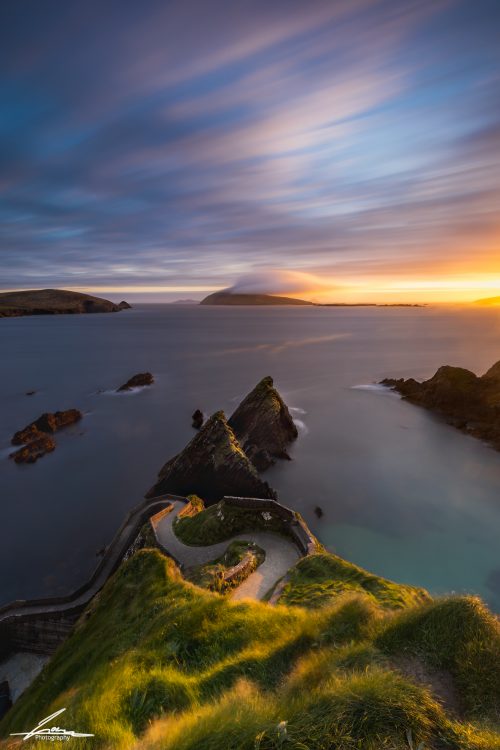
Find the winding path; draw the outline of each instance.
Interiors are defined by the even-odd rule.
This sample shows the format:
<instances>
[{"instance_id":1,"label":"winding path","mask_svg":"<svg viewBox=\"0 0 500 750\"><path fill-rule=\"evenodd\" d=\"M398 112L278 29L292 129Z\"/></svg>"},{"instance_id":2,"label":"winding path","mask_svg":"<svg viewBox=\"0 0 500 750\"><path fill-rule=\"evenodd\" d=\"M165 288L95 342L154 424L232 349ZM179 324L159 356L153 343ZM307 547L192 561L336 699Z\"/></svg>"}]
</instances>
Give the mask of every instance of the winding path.
<instances>
[{"instance_id":1,"label":"winding path","mask_svg":"<svg viewBox=\"0 0 500 750\"><path fill-rule=\"evenodd\" d=\"M159 542L166 552L172 555L182 566L186 567L205 564L222 555L230 543L237 540L247 540L255 543L265 551L266 555L264 562L241 584L233 590L230 596L234 601L248 598L260 600L287 572L295 563L301 555L295 544L291 541L275 533L262 531L254 531L237 535L217 544L205 546L193 546L184 544L174 533L173 524L179 510L184 507L184 503L177 501L173 501L174 510L164 515L156 524L156 534Z\"/></svg>"}]
</instances>

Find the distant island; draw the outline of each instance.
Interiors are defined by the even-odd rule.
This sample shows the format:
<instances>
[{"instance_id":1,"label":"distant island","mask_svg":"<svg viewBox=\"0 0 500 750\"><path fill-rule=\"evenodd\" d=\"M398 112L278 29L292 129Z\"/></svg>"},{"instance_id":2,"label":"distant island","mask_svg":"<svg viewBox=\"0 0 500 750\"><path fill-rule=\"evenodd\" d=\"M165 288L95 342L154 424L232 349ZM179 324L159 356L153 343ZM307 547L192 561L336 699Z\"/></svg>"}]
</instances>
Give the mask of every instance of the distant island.
<instances>
[{"instance_id":1,"label":"distant island","mask_svg":"<svg viewBox=\"0 0 500 750\"><path fill-rule=\"evenodd\" d=\"M117 304L105 299L82 293L65 290L49 289L42 290L30 290L0 293L0 317L15 317L31 315L79 314L117 312L131 307L127 302L123 301Z\"/></svg>"},{"instance_id":2,"label":"distant island","mask_svg":"<svg viewBox=\"0 0 500 750\"><path fill-rule=\"evenodd\" d=\"M268 294L246 294L234 293L228 290L223 290L211 294L204 298L199 304L203 305L270 305L274 306L281 305L306 305L313 306L312 302L294 298L279 296L275 296Z\"/></svg>"},{"instance_id":3,"label":"distant island","mask_svg":"<svg viewBox=\"0 0 500 750\"><path fill-rule=\"evenodd\" d=\"M384 304L374 303L323 303L313 302L301 299L267 294L254 294L233 292L230 290L226 289L221 291L213 293L204 298L199 304L204 305L226 305L269 306L292 306L305 306L348 307L420 307L425 306L420 304L402 303L388 303Z\"/></svg>"}]
</instances>

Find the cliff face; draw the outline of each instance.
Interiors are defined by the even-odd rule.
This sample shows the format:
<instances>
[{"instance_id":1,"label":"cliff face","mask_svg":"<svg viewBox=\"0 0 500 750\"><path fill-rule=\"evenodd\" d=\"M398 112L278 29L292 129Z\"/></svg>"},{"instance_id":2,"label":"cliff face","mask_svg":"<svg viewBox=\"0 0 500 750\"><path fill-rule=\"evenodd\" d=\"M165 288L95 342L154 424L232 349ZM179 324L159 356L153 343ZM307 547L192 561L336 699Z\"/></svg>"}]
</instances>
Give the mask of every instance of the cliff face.
<instances>
[{"instance_id":1,"label":"cliff face","mask_svg":"<svg viewBox=\"0 0 500 750\"><path fill-rule=\"evenodd\" d=\"M240 446L223 413L219 411L212 416L184 449L184 450L165 464L158 475L158 480L148 493L148 497L169 493L183 495L196 494L210 503L216 502L226 495L258 497L276 499L276 493L268 484L260 479L255 468Z\"/></svg>"},{"instance_id":2,"label":"cliff face","mask_svg":"<svg viewBox=\"0 0 500 750\"><path fill-rule=\"evenodd\" d=\"M233 293L228 290L224 290L209 295L200 302L201 305L246 305L256 306L296 305L312 305L312 303L304 300L293 298L264 294L245 294Z\"/></svg>"},{"instance_id":3,"label":"cliff face","mask_svg":"<svg viewBox=\"0 0 500 750\"><path fill-rule=\"evenodd\" d=\"M462 368L446 366L440 367L433 377L426 381L420 382L413 379L386 379L381 382L399 392L406 400L434 411L442 416L453 425L475 436L490 442L500 451L500 362L496 362L483 376L479 377L472 372Z\"/></svg>"},{"instance_id":4,"label":"cliff face","mask_svg":"<svg viewBox=\"0 0 500 750\"><path fill-rule=\"evenodd\" d=\"M246 396L229 420L229 424L246 454L259 471L264 470L274 463L276 458L288 459L287 446L298 437L297 429L286 405L278 392L274 387L272 378L267 376Z\"/></svg>"},{"instance_id":5,"label":"cliff face","mask_svg":"<svg viewBox=\"0 0 500 750\"><path fill-rule=\"evenodd\" d=\"M0 293L0 317L16 317L28 315L82 314L87 313L117 312L131 307L124 301L116 304L108 300L81 293L64 290L44 289L46 290L31 290L15 292Z\"/></svg>"}]
</instances>

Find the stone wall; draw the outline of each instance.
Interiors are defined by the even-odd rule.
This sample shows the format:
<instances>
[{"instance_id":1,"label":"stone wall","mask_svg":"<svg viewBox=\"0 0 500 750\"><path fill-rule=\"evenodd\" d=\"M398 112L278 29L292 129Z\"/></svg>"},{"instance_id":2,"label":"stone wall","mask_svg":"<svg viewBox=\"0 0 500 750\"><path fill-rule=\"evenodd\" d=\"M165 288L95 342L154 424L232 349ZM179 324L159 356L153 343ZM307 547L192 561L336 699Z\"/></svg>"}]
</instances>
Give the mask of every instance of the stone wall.
<instances>
[{"instance_id":1,"label":"stone wall","mask_svg":"<svg viewBox=\"0 0 500 750\"><path fill-rule=\"evenodd\" d=\"M291 509L274 500L266 499L225 496L222 500L228 505L248 509L263 511L268 511L283 520L286 533L290 536L304 555L311 554L317 550L320 545L300 515Z\"/></svg>"},{"instance_id":2,"label":"stone wall","mask_svg":"<svg viewBox=\"0 0 500 750\"><path fill-rule=\"evenodd\" d=\"M68 637L76 621L89 602L118 568L143 525L156 510L171 506L170 497L158 497L142 502L128 513L93 574L87 582L70 594L65 596L16 601L0 608L0 660L4 660L11 652L24 651L49 655Z\"/></svg>"}]
</instances>

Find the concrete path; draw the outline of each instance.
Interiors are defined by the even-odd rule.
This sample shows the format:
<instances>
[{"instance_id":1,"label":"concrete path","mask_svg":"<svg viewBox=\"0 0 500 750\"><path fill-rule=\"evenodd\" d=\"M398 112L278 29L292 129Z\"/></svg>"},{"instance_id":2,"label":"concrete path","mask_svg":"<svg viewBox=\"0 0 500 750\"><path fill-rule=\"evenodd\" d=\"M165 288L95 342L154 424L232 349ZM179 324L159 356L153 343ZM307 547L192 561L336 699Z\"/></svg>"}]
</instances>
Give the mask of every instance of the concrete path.
<instances>
[{"instance_id":1,"label":"concrete path","mask_svg":"<svg viewBox=\"0 0 500 750\"><path fill-rule=\"evenodd\" d=\"M261 599L301 556L299 551L293 542L272 532L258 531L248 532L234 536L223 542L207 546L196 546L186 545L174 534L173 523L180 509L185 505L181 502L175 501L173 511L163 516L156 525L156 531L158 540L165 550L173 556L182 566L187 567L205 564L222 555L232 541L243 540L254 542L266 552L265 560L243 583L232 591L231 598L237 600L248 598L255 599Z\"/></svg>"}]
</instances>

